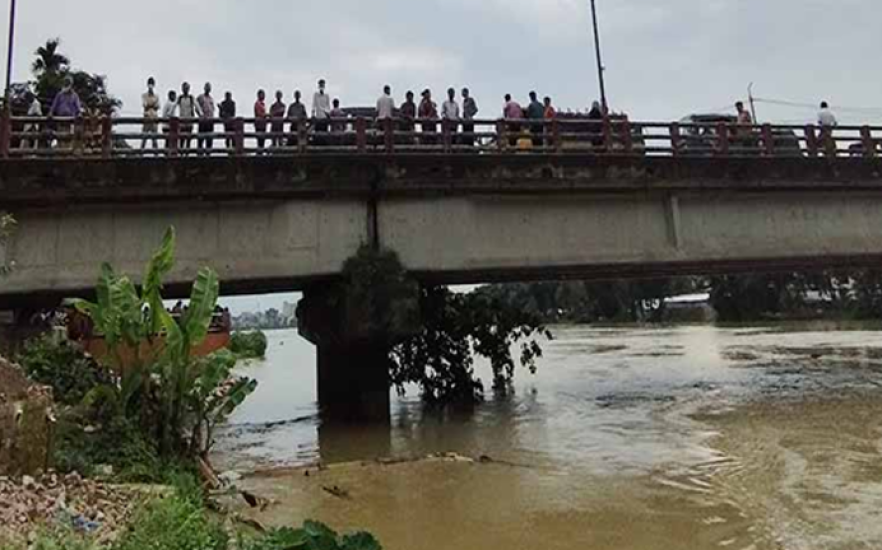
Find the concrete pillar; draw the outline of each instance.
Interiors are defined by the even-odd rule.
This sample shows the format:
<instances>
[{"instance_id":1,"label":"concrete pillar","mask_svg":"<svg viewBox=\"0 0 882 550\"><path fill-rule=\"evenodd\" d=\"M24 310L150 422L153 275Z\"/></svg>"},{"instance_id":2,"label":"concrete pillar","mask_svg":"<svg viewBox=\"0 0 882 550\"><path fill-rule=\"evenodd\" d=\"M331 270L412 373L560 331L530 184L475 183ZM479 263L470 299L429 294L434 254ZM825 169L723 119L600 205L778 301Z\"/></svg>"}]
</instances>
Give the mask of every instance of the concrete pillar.
<instances>
[{"instance_id":1,"label":"concrete pillar","mask_svg":"<svg viewBox=\"0 0 882 550\"><path fill-rule=\"evenodd\" d=\"M389 354L393 346L419 329L418 286L408 283L403 287L399 285L396 292L385 293L383 288L365 287L355 288L346 284L327 284L308 289L298 305L298 330L302 336L317 346L318 398L323 420L348 422L377 422L388 423L390 419L390 370L392 365Z\"/></svg>"},{"instance_id":2,"label":"concrete pillar","mask_svg":"<svg viewBox=\"0 0 882 550\"><path fill-rule=\"evenodd\" d=\"M389 374L390 368L389 355L390 347L384 344L340 344L318 343L317 348L318 387L317 391L323 419L351 422L367 421L376 422L388 422L390 418L390 387Z\"/></svg>"}]
</instances>

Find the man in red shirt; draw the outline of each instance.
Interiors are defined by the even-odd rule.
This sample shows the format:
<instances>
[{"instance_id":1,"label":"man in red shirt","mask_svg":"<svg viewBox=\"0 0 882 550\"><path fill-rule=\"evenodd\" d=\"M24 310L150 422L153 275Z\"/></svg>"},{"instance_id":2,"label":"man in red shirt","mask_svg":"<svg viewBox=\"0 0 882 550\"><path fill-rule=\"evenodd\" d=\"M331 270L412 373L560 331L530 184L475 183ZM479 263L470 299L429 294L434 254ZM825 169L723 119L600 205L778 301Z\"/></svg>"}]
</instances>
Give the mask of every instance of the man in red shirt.
<instances>
[{"instance_id":1,"label":"man in red shirt","mask_svg":"<svg viewBox=\"0 0 882 550\"><path fill-rule=\"evenodd\" d=\"M255 124L254 122L255 132L258 134L257 141L259 151L261 154L265 144L265 138L262 134L266 134L267 124L267 110L265 101L266 97L265 91L261 89L257 93L257 99L254 105L254 110Z\"/></svg>"}]
</instances>

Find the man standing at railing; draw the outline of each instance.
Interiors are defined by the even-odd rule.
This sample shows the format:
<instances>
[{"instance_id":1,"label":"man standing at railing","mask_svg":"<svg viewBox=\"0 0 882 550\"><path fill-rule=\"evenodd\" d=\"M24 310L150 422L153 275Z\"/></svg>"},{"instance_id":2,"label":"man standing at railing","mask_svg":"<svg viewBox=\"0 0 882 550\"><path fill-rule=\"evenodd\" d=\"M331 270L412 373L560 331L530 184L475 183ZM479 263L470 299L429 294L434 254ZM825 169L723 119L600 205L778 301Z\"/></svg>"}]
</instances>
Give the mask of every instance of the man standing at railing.
<instances>
[{"instance_id":1,"label":"man standing at railing","mask_svg":"<svg viewBox=\"0 0 882 550\"><path fill-rule=\"evenodd\" d=\"M154 92L155 84L155 78L149 77L147 83L147 90L142 96L142 101L143 115L145 120L143 124L142 131L144 135L142 138L141 149L146 149L148 139L152 139L153 149L158 149L158 138L157 140L158 129L157 120L161 106L160 97Z\"/></svg>"},{"instance_id":2,"label":"man standing at railing","mask_svg":"<svg viewBox=\"0 0 882 550\"><path fill-rule=\"evenodd\" d=\"M271 143L274 148L279 148L283 146L284 121L287 110L285 103L283 101L283 93L280 89L275 94L276 100L272 105L270 109L270 116L272 120L271 127L272 138Z\"/></svg>"},{"instance_id":3,"label":"man standing at railing","mask_svg":"<svg viewBox=\"0 0 882 550\"><path fill-rule=\"evenodd\" d=\"M544 119L544 108L543 103L539 102L537 92L533 91L529 92L530 102L527 108L527 118L534 122L531 125L531 132L533 136L532 140L535 147L541 146L544 123L542 122Z\"/></svg>"},{"instance_id":4,"label":"man standing at railing","mask_svg":"<svg viewBox=\"0 0 882 550\"><path fill-rule=\"evenodd\" d=\"M553 141L552 130L553 126L550 124L557 116L556 110L553 106L551 97L547 96L543 100L543 117L547 124L548 124L545 129L546 141L546 146L550 148L554 145Z\"/></svg>"},{"instance_id":5,"label":"man standing at railing","mask_svg":"<svg viewBox=\"0 0 882 550\"><path fill-rule=\"evenodd\" d=\"M735 103L737 115L736 137L737 143L744 151L753 147L753 126L754 122L750 113L745 107L743 101L739 101Z\"/></svg>"},{"instance_id":6,"label":"man standing at railing","mask_svg":"<svg viewBox=\"0 0 882 550\"><path fill-rule=\"evenodd\" d=\"M450 144L455 144L460 116L460 108L456 100L456 90L452 87L448 89L448 99L442 105L442 117L443 123L446 127L450 135Z\"/></svg>"},{"instance_id":7,"label":"man standing at railing","mask_svg":"<svg viewBox=\"0 0 882 550\"><path fill-rule=\"evenodd\" d=\"M255 133L258 134L257 139L257 145L259 150L259 154L263 153L265 142L265 137L263 137L267 129L267 108L265 102L266 96L265 91L261 89L257 93L257 98L254 106L254 110L255 124L254 122Z\"/></svg>"},{"instance_id":8,"label":"man standing at railing","mask_svg":"<svg viewBox=\"0 0 882 550\"><path fill-rule=\"evenodd\" d=\"M331 111L331 102L330 97L325 91L326 83L324 79L318 80L318 90L314 93L312 107L312 116L315 120L315 132L318 134L315 139L316 144L321 145L326 143L327 136L323 135L328 132L328 121Z\"/></svg>"},{"instance_id":9,"label":"man standing at railing","mask_svg":"<svg viewBox=\"0 0 882 550\"><path fill-rule=\"evenodd\" d=\"M333 135L332 141L332 145L345 145L344 140L344 135L347 129L347 114L340 106L340 100L336 97L332 103L333 106L330 113L330 120L331 118L330 128Z\"/></svg>"},{"instance_id":10,"label":"man standing at railing","mask_svg":"<svg viewBox=\"0 0 882 550\"><path fill-rule=\"evenodd\" d=\"M821 101L820 108L818 115L818 123L820 127L820 142L828 156L835 156L836 150L836 145L833 136L833 129L838 125L838 121L830 109L829 104L825 101Z\"/></svg>"},{"instance_id":11,"label":"man standing at railing","mask_svg":"<svg viewBox=\"0 0 882 550\"><path fill-rule=\"evenodd\" d=\"M182 92L178 99L178 114L182 121L180 125L181 140L180 141L180 147L185 153L190 147L192 138L190 137L193 130L193 120L196 119L199 113L199 107L197 102L190 92L191 88L188 82L182 83Z\"/></svg>"},{"instance_id":12,"label":"man standing at railing","mask_svg":"<svg viewBox=\"0 0 882 550\"><path fill-rule=\"evenodd\" d=\"M301 124L305 124L307 117L307 112L305 106L301 101L302 95L299 90L295 90L294 95L294 102L288 107L287 117L290 122L290 136L288 142L289 147L297 147L299 143L299 130Z\"/></svg>"},{"instance_id":13,"label":"man standing at railing","mask_svg":"<svg viewBox=\"0 0 882 550\"><path fill-rule=\"evenodd\" d=\"M35 149L39 148L40 140L40 124L36 123L29 123L24 126L24 131L26 136L22 141L22 149ZM32 118L37 118L42 117L42 106L39 100L34 93L29 90L26 94L25 98L28 105L27 117Z\"/></svg>"},{"instance_id":14,"label":"man standing at railing","mask_svg":"<svg viewBox=\"0 0 882 550\"><path fill-rule=\"evenodd\" d=\"M509 140L509 145L513 147L517 144L518 136L521 130L521 123L512 121L522 120L524 117L524 111L518 102L514 100L510 94L506 94L504 98L505 102L503 116L506 121L509 121L507 129L510 135Z\"/></svg>"},{"instance_id":15,"label":"man standing at railing","mask_svg":"<svg viewBox=\"0 0 882 550\"><path fill-rule=\"evenodd\" d=\"M417 106L414 100L415 97L414 92L409 90L406 94L406 101L401 105L400 110L401 123L400 124L401 131L405 133L413 133L415 130L415 121L417 114ZM406 136L403 139L403 143L414 144L414 136Z\"/></svg>"},{"instance_id":16,"label":"man standing at railing","mask_svg":"<svg viewBox=\"0 0 882 550\"><path fill-rule=\"evenodd\" d=\"M69 76L65 78L62 90L58 93L54 99L49 112L49 117L70 118L75 118L81 115L82 109L80 98L73 88L73 79ZM72 131L72 125L69 121L56 125L59 142L68 141Z\"/></svg>"},{"instance_id":17,"label":"man standing at railing","mask_svg":"<svg viewBox=\"0 0 882 550\"><path fill-rule=\"evenodd\" d=\"M171 119L177 118L177 111L178 105L176 92L173 90L168 91L168 97L167 101L163 107L162 118L166 120L163 130L166 135L166 148L170 153L173 148L172 139L170 135L171 131Z\"/></svg>"},{"instance_id":18,"label":"man standing at railing","mask_svg":"<svg viewBox=\"0 0 882 550\"><path fill-rule=\"evenodd\" d=\"M214 130L214 125L213 120L215 116L215 102L211 94L212 88L211 84L207 82L204 87L204 93L197 97L197 102L200 118L198 130L198 147L201 153L209 156L213 147L213 138L211 135Z\"/></svg>"},{"instance_id":19,"label":"man standing at railing","mask_svg":"<svg viewBox=\"0 0 882 550\"><path fill-rule=\"evenodd\" d=\"M478 114L479 110L475 99L471 96L468 88L463 88L461 93L463 100L462 108L463 112L463 124L462 129L464 134L461 138L461 144L474 147L475 141L474 131L475 132L474 118Z\"/></svg>"},{"instance_id":20,"label":"man standing at railing","mask_svg":"<svg viewBox=\"0 0 882 550\"><path fill-rule=\"evenodd\" d=\"M383 88L383 93L377 101L376 105L377 115L377 121L383 121L394 118L395 102L391 95L392 91L391 86L387 85Z\"/></svg>"},{"instance_id":21,"label":"man standing at railing","mask_svg":"<svg viewBox=\"0 0 882 550\"><path fill-rule=\"evenodd\" d=\"M418 117L423 120L422 127L421 143L427 145L434 145L436 142L437 123L435 122L438 118L437 104L431 99L431 90L425 89L422 93L422 99L418 109Z\"/></svg>"},{"instance_id":22,"label":"man standing at railing","mask_svg":"<svg viewBox=\"0 0 882 550\"><path fill-rule=\"evenodd\" d=\"M227 91L224 99L219 106L219 113L220 117L223 121L225 134L225 145L228 150L234 149L235 141L233 135L236 130L234 120L236 116L236 105L231 92Z\"/></svg>"}]
</instances>

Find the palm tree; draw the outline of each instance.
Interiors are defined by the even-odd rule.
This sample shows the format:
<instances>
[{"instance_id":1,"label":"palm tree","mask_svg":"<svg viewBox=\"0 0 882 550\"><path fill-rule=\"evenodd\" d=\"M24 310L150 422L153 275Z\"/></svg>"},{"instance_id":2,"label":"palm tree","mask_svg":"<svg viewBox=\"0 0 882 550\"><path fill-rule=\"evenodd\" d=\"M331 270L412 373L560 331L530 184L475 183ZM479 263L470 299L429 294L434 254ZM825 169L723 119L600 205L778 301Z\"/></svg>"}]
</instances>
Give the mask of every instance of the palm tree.
<instances>
[{"instance_id":1,"label":"palm tree","mask_svg":"<svg viewBox=\"0 0 882 550\"><path fill-rule=\"evenodd\" d=\"M42 74L49 73L57 73L67 69L70 62L69 58L58 51L61 41L59 38L47 40L46 45L39 47L36 51L37 59L33 62L32 69L35 75L39 78Z\"/></svg>"}]
</instances>

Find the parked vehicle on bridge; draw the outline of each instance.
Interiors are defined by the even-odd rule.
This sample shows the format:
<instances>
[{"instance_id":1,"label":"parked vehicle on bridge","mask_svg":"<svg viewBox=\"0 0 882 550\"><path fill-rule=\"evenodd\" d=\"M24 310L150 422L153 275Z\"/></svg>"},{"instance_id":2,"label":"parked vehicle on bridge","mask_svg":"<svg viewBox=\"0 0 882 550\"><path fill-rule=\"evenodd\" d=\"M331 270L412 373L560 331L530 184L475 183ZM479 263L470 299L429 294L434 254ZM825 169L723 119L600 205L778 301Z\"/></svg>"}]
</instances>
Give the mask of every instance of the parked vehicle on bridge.
<instances>
[{"instance_id":1,"label":"parked vehicle on bridge","mask_svg":"<svg viewBox=\"0 0 882 550\"><path fill-rule=\"evenodd\" d=\"M760 155L763 149L762 132L758 127L754 126L747 135L740 135L736 133L738 120L734 114L690 114L679 121L682 126L680 134L682 151L695 155L712 155L719 149L719 124L723 123L730 129L729 136L729 146L731 151L744 155ZM802 156L803 152L800 139L792 129L780 128L772 128L772 135L773 148L778 155Z\"/></svg>"}]
</instances>

